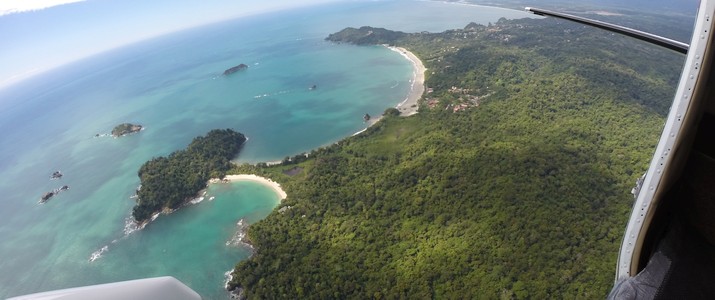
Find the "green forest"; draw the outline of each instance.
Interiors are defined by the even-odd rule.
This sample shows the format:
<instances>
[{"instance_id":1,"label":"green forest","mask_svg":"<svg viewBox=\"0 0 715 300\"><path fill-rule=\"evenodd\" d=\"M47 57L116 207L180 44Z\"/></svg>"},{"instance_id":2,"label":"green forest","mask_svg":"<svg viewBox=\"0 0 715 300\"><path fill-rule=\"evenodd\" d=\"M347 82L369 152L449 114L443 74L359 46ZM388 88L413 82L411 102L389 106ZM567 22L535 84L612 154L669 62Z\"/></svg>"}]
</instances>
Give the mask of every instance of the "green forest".
<instances>
[{"instance_id":1,"label":"green forest","mask_svg":"<svg viewBox=\"0 0 715 300\"><path fill-rule=\"evenodd\" d=\"M229 129L217 129L209 131L206 136L195 137L186 149L173 152L167 157L156 157L143 164L138 171L141 185L137 192L138 197L137 203L133 209L132 215L137 222L143 222L149 219L154 214L166 208L174 209L179 207L192 198L202 189L206 187L207 181L211 178L222 178L232 166L231 159L237 156L246 139L244 135Z\"/></svg>"},{"instance_id":2,"label":"green forest","mask_svg":"<svg viewBox=\"0 0 715 300\"><path fill-rule=\"evenodd\" d=\"M257 250L250 259L237 263L229 289L240 289L248 299L302 298L339 299L527 299L603 299L612 287L618 249L633 201L631 189L647 167L677 84L684 56L634 40L587 27L553 19L504 20L485 26L476 24L440 33L402 33L369 27L347 29L328 37L331 41L367 45L389 44L407 48L421 58L427 68L425 92L417 116L399 117L392 109L382 120L363 133L275 166L236 165L229 173L254 173L278 181L289 195L271 215L250 227L247 235Z\"/></svg>"}]
</instances>

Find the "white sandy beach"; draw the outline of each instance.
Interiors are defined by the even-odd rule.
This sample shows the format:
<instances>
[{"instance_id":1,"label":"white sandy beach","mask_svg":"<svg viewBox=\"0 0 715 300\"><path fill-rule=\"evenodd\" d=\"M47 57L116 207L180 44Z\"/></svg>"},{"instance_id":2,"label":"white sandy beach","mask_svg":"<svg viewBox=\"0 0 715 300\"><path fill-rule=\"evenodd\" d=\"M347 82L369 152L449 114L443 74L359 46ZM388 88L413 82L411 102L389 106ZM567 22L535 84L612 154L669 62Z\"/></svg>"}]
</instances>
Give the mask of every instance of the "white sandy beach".
<instances>
[{"instance_id":1,"label":"white sandy beach","mask_svg":"<svg viewBox=\"0 0 715 300\"><path fill-rule=\"evenodd\" d=\"M401 47L387 47L391 50L399 53L412 62L414 67L413 76L411 83L411 89L409 95L404 101L397 105L397 107L400 111L402 116L408 116L416 114L418 109L418 101L422 96L425 90L424 85L425 76L424 76L426 69L420 59L416 57L413 53Z\"/></svg>"},{"instance_id":2,"label":"white sandy beach","mask_svg":"<svg viewBox=\"0 0 715 300\"><path fill-rule=\"evenodd\" d=\"M405 99L395 107L400 111L400 115L404 117L410 116L418 113L419 104L418 101L422 96L425 90L424 86L425 74L426 69L420 59L411 52L401 47L395 47L384 45L387 48L400 54L407 59L413 64L413 77L411 80L411 89L406 99ZM355 133L352 136L358 135L366 131L371 126L378 122L383 116L377 116L372 118L367 122L367 126L366 128Z\"/></svg>"},{"instance_id":3,"label":"white sandy beach","mask_svg":"<svg viewBox=\"0 0 715 300\"><path fill-rule=\"evenodd\" d=\"M279 196L281 201L287 198L287 194L281 187L278 183L266 178L251 174L240 174L238 175L227 175L223 178L230 181L251 181L261 183L272 188Z\"/></svg>"}]
</instances>

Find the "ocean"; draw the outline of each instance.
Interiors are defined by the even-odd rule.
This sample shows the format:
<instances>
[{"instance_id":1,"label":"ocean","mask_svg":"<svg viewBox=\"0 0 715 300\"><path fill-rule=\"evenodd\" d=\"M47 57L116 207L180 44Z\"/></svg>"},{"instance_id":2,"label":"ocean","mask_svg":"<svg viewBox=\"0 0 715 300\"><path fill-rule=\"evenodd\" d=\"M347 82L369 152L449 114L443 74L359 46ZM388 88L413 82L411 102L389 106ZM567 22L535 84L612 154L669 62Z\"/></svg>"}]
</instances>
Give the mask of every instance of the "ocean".
<instances>
[{"instance_id":1,"label":"ocean","mask_svg":"<svg viewBox=\"0 0 715 300\"><path fill-rule=\"evenodd\" d=\"M377 115L403 101L409 92L413 66L400 54L381 46L361 47L325 42L324 37L345 27L367 25L411 32L436 31L463 27L471 21L486 24L504 17L512 19L531 16L520 11L432 2L378 1L374 2L345 2L257 15L195 28L119 48L81 60L0 90L0 196L0 298L55 289L158 276L174 276L201 294L204 299L222 299L228 296L223 287L226 272L251 254L247 246L235 242L239 227L258 221L271 213L280 201L270 188L251 182L210 185L203 201L161 217L142 230L127 233L125 227L135 200L131 198L139 183L138 168L149 159L183 149L195 137L216 128L231 128L245 134L250 139L235 161L251 163L276 160L330 144L365 128L363 114ZM105 135L116 125L127 121L145 126L140 133L116 139ZM41 194L64 185L71 187L44 204L37 204ZM225 69L243 63L250 68L229 76L221 76ZM65 175L60 180L50 180L49 176L58 169Z\"/></svg>"}]
</instances>

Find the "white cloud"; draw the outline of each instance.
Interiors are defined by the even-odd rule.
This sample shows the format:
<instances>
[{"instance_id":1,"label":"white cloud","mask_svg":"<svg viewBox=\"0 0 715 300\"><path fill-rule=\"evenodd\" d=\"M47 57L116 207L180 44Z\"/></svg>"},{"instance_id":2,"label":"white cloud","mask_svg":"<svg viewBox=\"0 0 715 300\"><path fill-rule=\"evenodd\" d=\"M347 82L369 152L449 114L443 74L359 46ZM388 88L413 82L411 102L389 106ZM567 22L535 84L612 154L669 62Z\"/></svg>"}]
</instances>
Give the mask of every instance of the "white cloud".
<instances>
[{"instance_id":1,"label":"white cloud","mask_svg":"<svg viewBox=\"0 0 715 300\"><path fill-rule=\"evenodd\" d=\"M18 13L39 10L59 5L86 1L84 0L2 0L0 3L0 16L14 13Z\"/></svg>"}]
</instances>

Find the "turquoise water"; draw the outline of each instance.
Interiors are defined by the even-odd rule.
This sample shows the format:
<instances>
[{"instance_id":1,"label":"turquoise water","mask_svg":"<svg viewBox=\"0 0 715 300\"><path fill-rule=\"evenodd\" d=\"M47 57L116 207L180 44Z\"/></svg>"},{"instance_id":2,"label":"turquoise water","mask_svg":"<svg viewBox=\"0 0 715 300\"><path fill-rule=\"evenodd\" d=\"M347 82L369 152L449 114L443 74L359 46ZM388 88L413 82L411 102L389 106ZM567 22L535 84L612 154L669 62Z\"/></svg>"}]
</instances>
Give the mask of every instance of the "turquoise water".
<instances>
[{"instance_id":1,"label":"turquoise water","mask_svg":"<svg viewBox=\"0 0 715 300\"><path fill-rule=\"evenodd\" d=\"M382 47L359 47L326 43L322 38L347 26L375 25L407 31L438 31L466 25L470 20L486 24L504 16L511 18L528 16L522 12L424 2L410 2L410 10L403 10L405 2L364 2L337 4L243 18L181 32L107 52L64 67L0 91L0 195L0 298L60 288L165 275L175 276L208 299L226 298L223 288L224 273L250 253L246 246L226 244L236 234L239 219L251 224L270 214L280 201L270 189L250 181L210 186L204 201L159 218L143 230L126 235L123 229L134 202L131 198L139 182L136 172L143 162L185 147L193 138L215 128L232 128L250 137L237 162L273 161L335 142L364 128L363 114L377 115L405 99L410 86L411 64L399 54ZM125 122L139 123L147 127L142 133L118 139L93 136L109 132L114 125ZM43 205L36 204L41 194L66 184L71 188ZM242 63L250 66L248 70L225 77L220 74L227 68ZM48 176L57 169L66 175L60 180L51 181ZM90 262L92 254L102 255Z\"/></svg>"}]
</instances>

